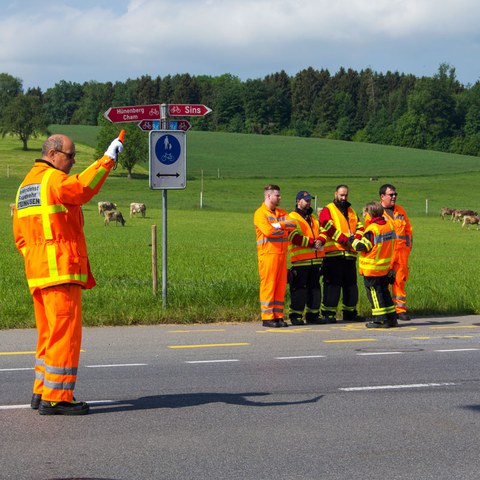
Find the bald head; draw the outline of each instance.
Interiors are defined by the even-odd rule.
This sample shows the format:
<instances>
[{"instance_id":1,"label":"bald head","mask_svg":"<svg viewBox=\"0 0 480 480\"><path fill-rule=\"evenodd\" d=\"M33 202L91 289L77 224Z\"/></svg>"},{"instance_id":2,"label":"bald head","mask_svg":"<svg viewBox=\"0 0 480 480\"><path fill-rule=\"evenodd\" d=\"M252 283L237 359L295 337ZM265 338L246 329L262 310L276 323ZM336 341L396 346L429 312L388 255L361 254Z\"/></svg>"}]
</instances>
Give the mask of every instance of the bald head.
<instances>
[{"instance_id":1,"label":"bald head","mask_svg":"<svg viewBox=\"0 0 480 480\"><path fill-rule=\"evenodd\" d=\"M42 145L42 158L52 164L56 168L67 174L69 173L75 161L75 146L72 140L67 135L56 134L49 137Z\"/></svg>"}]
</instances>

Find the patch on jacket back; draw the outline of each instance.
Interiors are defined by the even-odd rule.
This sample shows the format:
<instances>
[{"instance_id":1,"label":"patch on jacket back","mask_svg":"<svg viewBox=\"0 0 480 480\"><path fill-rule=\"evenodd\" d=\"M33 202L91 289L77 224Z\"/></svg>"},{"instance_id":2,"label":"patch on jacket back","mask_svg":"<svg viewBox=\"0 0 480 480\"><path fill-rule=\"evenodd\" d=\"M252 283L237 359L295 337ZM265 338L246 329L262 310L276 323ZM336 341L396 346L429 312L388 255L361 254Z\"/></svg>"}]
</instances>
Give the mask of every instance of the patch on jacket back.
<instances>
[{"instance_id":1,"label":"patch on jacket back","mask_svg":"<svg viewBox=\"0 0 480 480\"><path fill-rule=\"evenodd\" d=\"M17 209L19 210L30 207L35 206L41 206L40 195L40 184L32 184L22 187L20 190L18 198L18 202Z\"/></svg>"}]
</instances>

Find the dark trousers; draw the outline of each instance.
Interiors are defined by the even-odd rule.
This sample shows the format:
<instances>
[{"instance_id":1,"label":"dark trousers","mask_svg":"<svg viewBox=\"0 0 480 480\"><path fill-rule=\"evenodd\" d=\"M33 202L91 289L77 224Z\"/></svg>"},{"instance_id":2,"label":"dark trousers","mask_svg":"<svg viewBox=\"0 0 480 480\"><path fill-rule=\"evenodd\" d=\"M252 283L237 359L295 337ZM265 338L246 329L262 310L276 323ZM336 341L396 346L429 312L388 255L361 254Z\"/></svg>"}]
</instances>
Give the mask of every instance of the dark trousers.
<instances>
[{"instance_id":1,"label":"dark trousers","mask_svg":"<svg viewBox=\"0 0 480 480\"><path fill-rule=\"evenodd\" d=\"M364 277L364 281L367 297L372 307L372 313L373 321L377 323L386 323L394 324L396 321L396 313L392 298L389 289L389 278L386 276L382 276L378 277Z\"/></svg>"},{"instance_id":2,"label":"dark trousers","mask_svg":"<svg viewBox=\"0 0 480 480\"><path fill-rule=\"evenodd\" d=\"M335 257L325 257L323 261L323 288L324 288L322 305L321 307L322 315L327 316L335 316L340 297L343 293L343 302L342 307L344 320L354 319L357 315L358 291L357 278L356 257L351 257L337 256Z\"/></svg>"},{"instance_id":3,"label":"dark trousers","mask_svg":"<svg viewBox=\"0 0 480 480\"><path fill-rule=\"evenodd\" d=\"M305 320L310 321L318 319L321 299L320 276L320 265L316 266L310 266L298 267L292 266L289 272L289 278L290 296L291 300L290 307L289 318L298 320L302 319L305 310Z\"/></svg>"}]
</instances>

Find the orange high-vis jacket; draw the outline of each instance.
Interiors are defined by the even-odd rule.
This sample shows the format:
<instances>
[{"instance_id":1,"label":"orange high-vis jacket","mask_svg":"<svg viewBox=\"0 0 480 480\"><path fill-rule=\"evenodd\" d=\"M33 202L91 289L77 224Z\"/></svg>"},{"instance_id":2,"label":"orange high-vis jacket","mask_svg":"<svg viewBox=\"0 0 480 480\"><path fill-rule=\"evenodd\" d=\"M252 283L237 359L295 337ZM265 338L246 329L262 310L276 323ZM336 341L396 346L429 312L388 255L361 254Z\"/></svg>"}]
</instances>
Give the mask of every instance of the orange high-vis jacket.
<instances>
[{"instance_id":1,"label":"orange high-vis jacket","mask_svg":"<svg viewBox=\"0 0 480 480\"><path fill-rule=\"evenodd\" d=\"M255 212L254 217L254 223L256 231L256 241L258 254L282 254L286 255L288 243L288 233L296 228L296 222L288 218L287 211L277 208L273 213L264 202ZM280 223L280 229L275 228L271 223Z\"/></svg>"},{"instance_id":2,"label":"orange high-vis jacket","mask_svg":"<svg viewBox=\"0 0 480 480\"><path fill-rule=\"evenodd\" d=\"M330 235L324 247L325 256L329 257L341 255L356 257L358 252L356 252L341 244L337 240L342 233L347 237L354 235L360 238L363 234L364 228L355 211L350 207L348 207L348 221L335 204L332 202L325 206L321 214L321 226L329 233L334 229L334 233Z\"/></svg>"},{"instance_id":3,"label":"orange high-vis jacket","mask_svg":"<svg viewBox=\"0 0 480 480\"><path fill-rule=\"evenodd\" d=\"M297 228L289 233L289 243L288 248L289 258L292 266L322 265L324 254L323 250L314 250L311 245L313 241L320 237L326 242L327 236L324 230L320 228L319 222L316 216L312 212L310 219L310 223L300 214L294 210L288 215L297 222ZM296 245L291 242L295 235L299 235L303 238L301 245Z\"/></svg>"},{"instance_id":4,"label":"orange high-vis jacket","mask_svg":"<svg viewBox=\"0 0 480 480\"><path fill-rule=\"evenodd\" d=\"M391 268L394 249L395 237L395 233L390 223L386 222L382 224L371 222L365 230L364 238L359 242L364 243L368 250L360 252L359 269L360 275L371 277L383 276L387 275ZM354 246L358 242L355 239ZM367 234L371 233L371 237ZM369 238L373 239L370 242Z\"/></svg>"},{"instance_id":5,"label":"orange high-vis jacket","mask_svg":"<svg viewBox=\"0 0 480 480\"><path fill-rule=\"evenodd\" d=\"M24 258L25 268L29 288L32 293L37 289L66 283L77 284L85 288L91 288L96 284L90 269L85 238L83 230L84 221L81 205L87 202L99 191L115 162L105 155L79 174L70 176L54 167L46 160L37 160L19 188L16 197L13 225L14 237L16 246Z\"/></svg>"}]
</instances>

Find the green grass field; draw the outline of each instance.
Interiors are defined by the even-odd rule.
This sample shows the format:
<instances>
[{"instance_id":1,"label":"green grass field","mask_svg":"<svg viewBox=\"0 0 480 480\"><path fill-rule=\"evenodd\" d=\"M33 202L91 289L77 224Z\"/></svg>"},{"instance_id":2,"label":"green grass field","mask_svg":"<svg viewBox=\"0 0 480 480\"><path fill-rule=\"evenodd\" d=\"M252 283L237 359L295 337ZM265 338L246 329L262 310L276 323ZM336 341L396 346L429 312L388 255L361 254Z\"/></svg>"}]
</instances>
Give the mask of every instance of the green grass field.
<instances>
[{"instance_id":1,"label":"green grass field","mask_svg":"<svg viewBox=\"0 0 480 480\"><path fill-rule=\"evenodd\" d=\"M253 212L262 201L262 188L265 183L278 183L282 189L282 208L293 210L296 191L306 189L316 196L317 207L331 201L336 184L347 183L350 187L350 200L358 212L366 202L378 198L378 186L387 182L395 184L399 193L399 202L407 209L414 227L414 248L411 258L411 277L408 284L409 306L414 315L444 315L480 313L480 297L475 294L480 278L480 231L463 229L459 224L440 220L438 213L442 206L480 210L480 195L476 187L480 178L480 158L374 145L325 140L212 133L192 131L187 134L187 189L168 191L168 308L163 308L161 291L152 294L151 239L152 224L158 227L159 284L161 288L161 258L162 192L148 188L148 160L134 168L134 178L130 181L120 167L110 176L99 195L84 207L86 233L92 267L98 286L84 293L84 319L86 325L102 325L238 321L258 320L258 283L254 229L252 221ZM40 154L42 139L30 142L30 152L22 152L20 141L7 137L0 141L0 255L2 267L0 305L0 328L29 327L34 325L31 302L23 272L23 263L13 244L9 207L20 181ZM77 173L92 161L96 132L95 127L68 127L51 126L51 132L68 132L77 142L77 163L72 173ZM102 200L115 201L127 220L126 227L104 226L95 203ZM129 202L144 202L147 206L147 218L128 218ZM369 307L360 279L360 312L367 315ZM203 185L203 209L198 208Z\"/></svg>"}]
</instances>

